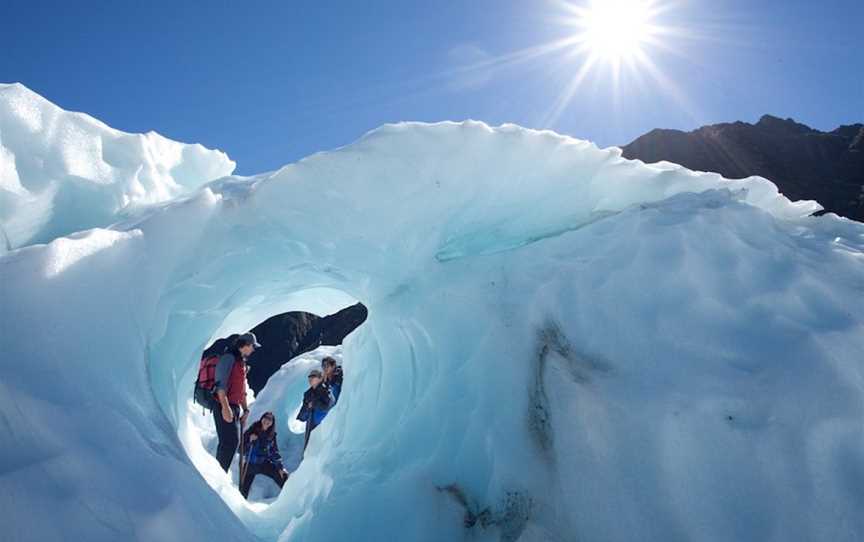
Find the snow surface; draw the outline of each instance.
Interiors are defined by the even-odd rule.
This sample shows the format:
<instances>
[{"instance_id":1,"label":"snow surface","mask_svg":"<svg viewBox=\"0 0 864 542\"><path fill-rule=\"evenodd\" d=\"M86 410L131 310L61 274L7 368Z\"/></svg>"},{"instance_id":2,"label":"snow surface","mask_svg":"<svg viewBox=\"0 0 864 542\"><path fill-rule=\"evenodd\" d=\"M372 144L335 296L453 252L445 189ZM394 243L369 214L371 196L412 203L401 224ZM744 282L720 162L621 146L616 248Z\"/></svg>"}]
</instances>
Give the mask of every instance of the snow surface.
<instances>
[{"instance_id":1,"label":"snow surface","mask_svg":"<svg viewBox=\"0 0 864 542\"><path fill-rule=\"evenodd\" d=\"M30 244L47 242L55 238L88 228L109 225L125 213L133 212L143 205L166 201L234 171L235 164L221 151L209 150L200 145L187 145L170 140L156 133L130 134L113 129L86 114L67 112L20 84L0 84L0 252Z\"/></svg>"},{"instance_id":2,"label":"snow surface","mask_svg":"<svg viewBox=\"0 0 864 542\"><path fill-rule=\"evenodd\" d=\"M623 160L619 151L541 131L467 123L385 125L351 145L251 179L226 179L108 230L98 229L0 255L0 350L0 410L6 435L0 453L0 523L10 540L305 540L605 540L864 540L864 226L832 215L809 217L816 204L788 201L765 179L728 180L674 166ZM366 303L370 319L345 341L346 379L338 407L315 432L304 460L273 504L245 502L226 476L214 476L193 446L202 442L189 398L200 351L216 335L250 328L279 311L336 305L339 295Z\"/></svg>"}]
</instances>

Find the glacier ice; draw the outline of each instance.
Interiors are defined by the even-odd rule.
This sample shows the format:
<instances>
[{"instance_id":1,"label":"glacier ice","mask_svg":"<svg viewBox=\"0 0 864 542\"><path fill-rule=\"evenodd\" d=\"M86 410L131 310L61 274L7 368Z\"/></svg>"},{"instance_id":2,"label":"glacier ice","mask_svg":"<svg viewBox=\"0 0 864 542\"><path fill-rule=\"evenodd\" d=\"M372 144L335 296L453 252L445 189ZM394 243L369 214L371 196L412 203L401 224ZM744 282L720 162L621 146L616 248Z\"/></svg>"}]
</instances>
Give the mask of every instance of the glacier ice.
<instances>
[{"instance_id":1,"label":"glacier ice","mask_svg":"<svg viewBox=\"0 0 864 542\"><path fill-rule=\"evenodd\" d=\"M253 178L221 180L121 223L0 255L1 411L5 435L1 454L0 512L5 534L15 540L185 540L386 540L860 540L864 535L864 404L861 385L864 372L864 226L829 215L812 218L813 202L789 202L765 179L730 180L669 165L622 160L620 152L547 132L464 123L386 125L350 145ZM361 300L370 317L343 345L346 379L339 405L315 432L304 460L272 504L244 502L227 475L212 471L190 399L198 353L214 336L249 328L273 314L296 309L324 312L348 299ZM284 426L293 396L277 404Z\"/></svg>"},{"instance_id":2,"label":"glacier ice","mask_svg":"<svg viewBox=\"0 0 864 542\"><path fill-rule=\"evenodd\" d=\"M113 129L86 114L67 112L20 84L0 84L0 251L43 242L84 229L105 226L144 205L166 201L198 187L208 181L232 174L235 164L223 152L205 149L202 145L186 145L168 139L156 133L130 134Z\"/></svg>"}]
</instances>

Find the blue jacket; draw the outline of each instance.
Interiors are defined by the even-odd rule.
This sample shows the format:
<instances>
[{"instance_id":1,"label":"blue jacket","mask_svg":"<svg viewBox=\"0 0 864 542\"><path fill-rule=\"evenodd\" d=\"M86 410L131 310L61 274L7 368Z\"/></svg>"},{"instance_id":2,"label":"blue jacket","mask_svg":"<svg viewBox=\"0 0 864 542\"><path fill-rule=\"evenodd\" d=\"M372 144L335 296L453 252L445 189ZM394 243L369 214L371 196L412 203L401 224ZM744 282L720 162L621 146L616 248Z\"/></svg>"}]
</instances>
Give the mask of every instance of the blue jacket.
<instances>
[{"instance_id":1,"label":"blue jacket","mask_svg":"<svg viewBox=\"0 0 864 542\"><path fill-rule=\"evenodd\" d=\"M336 366L330 379L329 379L324 383L330 391L333 397L333 405L337 404L343 382L343 371L341 366Z\"/></svg>"},{"instance_id":2,"label":"blue jacket","mask_svg":"<svg viewBox=\"0 0 864 542\"><path fill-rule=\"evenodd\" d=\"M304 393L303 400L303 404L298 414L297 419L301 421L311 421L313 426L317 426L325 418L328 411L334 403L333 397L329 389L324 385L320 385L316 388L310 388Z\"/></svg>"},{"instance_id":3,"label":"blue jacket","mask_svg":"<svg viewBox=\"0 0 864 542\"><path fill-rule=\"evenodd\" d=\"M246 461L250 464L261 464L267 462L272 463L277 469L282 469L282 460L278 448L275 431L269 439L264 433L257 434L258 438L254 441L250 440L250 436L254 434L251 428L244 435L244 449L246 452Z\"/></svg>"}]
</instances>

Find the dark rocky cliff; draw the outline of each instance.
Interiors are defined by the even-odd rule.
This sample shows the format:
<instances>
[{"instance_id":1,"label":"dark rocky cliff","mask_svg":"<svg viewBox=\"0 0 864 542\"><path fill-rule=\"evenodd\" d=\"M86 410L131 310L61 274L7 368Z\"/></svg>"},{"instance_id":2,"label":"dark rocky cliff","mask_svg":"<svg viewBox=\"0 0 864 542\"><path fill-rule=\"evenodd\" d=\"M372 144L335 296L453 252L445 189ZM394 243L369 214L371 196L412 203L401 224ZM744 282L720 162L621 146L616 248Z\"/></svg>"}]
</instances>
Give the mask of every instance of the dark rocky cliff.
<instances>
[{"instance_id":1,"label":"dark rocky cliff","mask_svg":"<svg viewBox=\"0 0 864 542\"><path fill-rule=\"evenodd\" d=\"M741 122L727 123L705 126L690 132L662 129L655 129L621 148L625 157L650 163L664 160L680 164L692 170L717 172L728 178L742 178L752 175L762 176L774 182L784 194L794 200L805 199L816 200L828 211L859 221L864 221L864 124L844 125L830 132L822 132L791 120L765 115L755 124Z\"/></svg>"},{"instance_id":2,"label":"dark rocky cliff","mask_svg":"<svg viewBox=\"0 0 864 542\"><path fill-rule=\"evenodd\" d=\"M308 312L288 312L271 317L251 330L262 345L249 359L249 371L247 379L250 387L257 393L264 387L268 379L285 363L296 356L322 345L338 346L346 337L366 320L368 312L365 306L359 303L322 318ZM208 348L205 352L222 351L234 336L220 339Z\"/></svg>"}]
</instances>

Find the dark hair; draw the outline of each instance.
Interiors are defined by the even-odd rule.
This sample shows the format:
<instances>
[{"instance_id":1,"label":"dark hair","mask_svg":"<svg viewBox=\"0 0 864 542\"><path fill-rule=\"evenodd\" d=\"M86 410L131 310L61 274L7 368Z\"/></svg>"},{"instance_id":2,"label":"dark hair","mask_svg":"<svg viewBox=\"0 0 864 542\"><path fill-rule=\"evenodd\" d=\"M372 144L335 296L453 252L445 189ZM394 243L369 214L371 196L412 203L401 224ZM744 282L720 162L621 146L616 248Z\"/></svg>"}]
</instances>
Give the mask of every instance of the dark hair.
<instances>
[{"instance_id":1,"label":"dark hair","mask_svg":"<svg viewBox=\"0 0 864 542\"><path fill-rule=\"evenodd\" d=\"M268 411L261 416L258 421L254 422L246 434L255 434L259 436L265 435L267 439L275 438L276 434L275 428L276 424L275 416L272 412ZM263 429L262 421L265 417L269 417L272 422L270 428L265 432Z\"/></svg>"},{"instance_id":2,"label":"dark hair","mask_svg":"<svg viewBox=\"0 0 864 542\"><path fill-rule=\"evenodd\" d=\"M333 366L335 367L337 365L337 361L333 358L328 356L322 359L322 367Z\"/></svg>"},{"instance_id":3,"label":"dark hair","mask_svg":"<svg viewBox=\"0 0 864 542\"><path fill-rule=\"evenodd\" d=\"M251 344L252 344L252 341L241 336L237 338L236 338L233 343L233 348L238 349Z\"/></svg>"}]
</instances>

